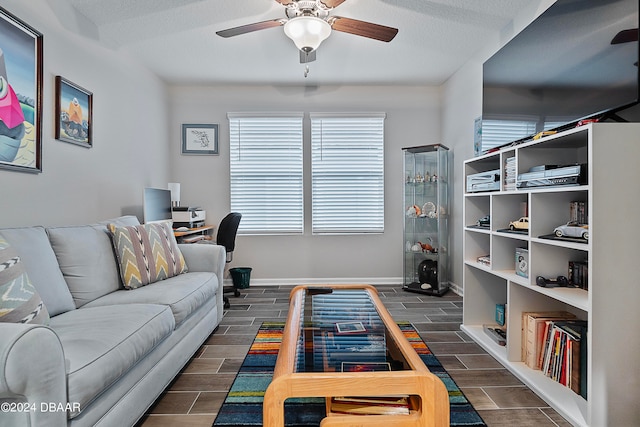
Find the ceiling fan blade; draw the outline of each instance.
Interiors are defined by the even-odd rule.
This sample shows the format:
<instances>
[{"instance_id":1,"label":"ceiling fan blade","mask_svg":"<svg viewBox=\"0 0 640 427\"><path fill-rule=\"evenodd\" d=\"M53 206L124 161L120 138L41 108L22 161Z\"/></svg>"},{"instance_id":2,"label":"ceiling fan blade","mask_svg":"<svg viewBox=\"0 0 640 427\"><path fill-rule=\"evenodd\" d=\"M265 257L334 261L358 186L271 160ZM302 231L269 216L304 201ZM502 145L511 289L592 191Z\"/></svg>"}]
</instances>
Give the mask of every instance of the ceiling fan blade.
<instances>
[{"instance_id":1,"label":"ceiling fan blade","mask_svg":"<svg viewBox=\"0 0 640 427\"><path fill-rule=\"evenodd\" d=\"M621 31L615 35L611 42L612 45L630 42L638 41L639 29L637 28L635 29L630 29Z\"/></svg>"},{"instance_id":2,"label":"ceiling fan blade","mask_svg":"<svg viewBox=\"0 0 640 427\"><path fill-rule=\"evenodd\" d=\"M286 19L276 19L274 20L264 21L228 29L215 32L218 35L227 38L247 33L270 28L281 26L286 22Z\"/></svg>"},{"instance_id":3,"label":"ceiling fan blade","mask_svg":"<svg viewBox=\"0 0 640 427\"><path fill-rule=\"evenodd\" d=\"M274 0L277 2L285 6L289 5L290 4L294 3L294 0Z\"/></svg>"},{"instance_id":4,"label":"ceiling fan blade","mask_svg":"<svg viewBox=\"0 0 640 427\"><path fill-rule=\"evenodd\" d=\"M313 50L309 52L307 52L303 50L299 50L300 56L300 63L303 64L315 61L316 59L316 50Z\"/></svg>"},{"instance_id":5,"label":"ceiling fan blade","mask_svg":"<svg viewBox=\"0 0 640 427\"><path fill-rule=\"evenodd\" d=\"M334 30L374 39L386 42L391 42L398 32L398 29L381 25L353 19L336 16L330 18L329 22Z\"/></svg>"},{"instance_id":6,"label":"ceiling fan blade","mask_svg":"<svg viewBox=\"0 0 640 427\"><path fill-rule=\"evenodd\" d=\"M330 9L334 8L338 6L347 0L321 0L321 3L326 7Z\"/></svg>"}]
</instances>

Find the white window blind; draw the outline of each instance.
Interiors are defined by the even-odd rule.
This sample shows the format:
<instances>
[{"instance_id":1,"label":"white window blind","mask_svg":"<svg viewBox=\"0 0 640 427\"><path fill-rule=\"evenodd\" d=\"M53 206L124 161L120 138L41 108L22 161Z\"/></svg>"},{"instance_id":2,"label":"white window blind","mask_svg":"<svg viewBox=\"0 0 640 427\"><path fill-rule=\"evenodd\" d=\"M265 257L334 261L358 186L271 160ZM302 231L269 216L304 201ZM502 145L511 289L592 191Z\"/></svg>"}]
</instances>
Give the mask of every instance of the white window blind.
<instances>
[{"instance_id":1,"label":"white window blind","mask_svg":"<svg viewBox=\"0 0 640 427\"><path fill-rule=\"evenodd\" d=\"M354 114L344 115L311 113L312 176L312 233L319 234L364 233L383 233L384 226L384 114Z\"/></svg>"},{"instance_id":2,"label":"white window blind","mask_svg":"<svg viewBox=\"0 0 640 427\"><path fill-rule=\"evenodd\" d=\"M229 113L230 137L230 177L231 211L237 211L243 215L238 232L242 234L303 234L303 113L269 114L257 114Z\"/></svg>"}]
</instances>

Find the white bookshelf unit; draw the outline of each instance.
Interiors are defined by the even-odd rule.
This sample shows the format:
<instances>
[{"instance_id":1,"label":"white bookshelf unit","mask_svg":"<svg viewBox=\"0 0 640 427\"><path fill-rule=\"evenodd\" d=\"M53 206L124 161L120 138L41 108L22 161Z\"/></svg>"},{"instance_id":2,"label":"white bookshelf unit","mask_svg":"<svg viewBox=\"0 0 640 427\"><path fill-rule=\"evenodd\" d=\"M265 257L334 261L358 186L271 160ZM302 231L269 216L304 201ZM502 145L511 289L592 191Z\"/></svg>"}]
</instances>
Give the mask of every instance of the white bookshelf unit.
<instances>
[{"instance_id":1,"label":"white bookshelf unit","mask_svg":"<svg viewBox=\"0 0 640 427\"><path fill-rule=\"evenodd\" d=\"M640 124L622 123L594 123L524 143L465 161L463 266L464 302L462 329L473 339L570 422L576 426L640 426L640 334L635 330L640 321L640 233L635 221L640 212ZM528 368L522 360L522 312L565 310L588 322L587 345L587 399L547 377L541 371ZM579 185L560 185L513 189L505 186L505 162L514 156L517 174L527 173L533 166L587 164L586 183ZM570 221L569 203L575 201L586 202L590 237L584 242L547 239L539 236L552 234L554 228ZM588 290L564 287L549 288L536 285L536 275L551 278L567 274L568 261L588 260ZM502 172L499 191L467 192L466 176L498 169ZM495 324L495 304L506 304L507 344L501 347L483 329L483 324ZM515 251L518 247L528 249L528 277L517 276L515 268ZM529 231L523 234L505 232L509 223L527 214L529 218ZM475 226L477 221L486 215L491 215L490 227L485 229ZM477 258L490 255L491 265L479 263Z\"/></svg>"}]
</instances>

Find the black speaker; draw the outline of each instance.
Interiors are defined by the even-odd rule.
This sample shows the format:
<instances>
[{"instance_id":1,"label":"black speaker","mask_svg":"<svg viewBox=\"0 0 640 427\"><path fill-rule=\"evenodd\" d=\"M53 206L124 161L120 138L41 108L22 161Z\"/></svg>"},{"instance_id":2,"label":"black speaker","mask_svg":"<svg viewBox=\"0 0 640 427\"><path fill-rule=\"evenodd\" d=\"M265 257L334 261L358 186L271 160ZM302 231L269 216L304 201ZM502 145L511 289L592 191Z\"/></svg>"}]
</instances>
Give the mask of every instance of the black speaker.
<instances>
[{"instance_id":1,"label":"black speaker","mask_svg":"<svg viewBox=\"0 0 640 427\"><path fill-rule=\"evenodd\" d=\"M421 262L418 267L418 277L420 284L430 284L431 288L437 290L439 286L438 281L438 274L437 261L428 259Z\"/></svg>"}]
</instances>

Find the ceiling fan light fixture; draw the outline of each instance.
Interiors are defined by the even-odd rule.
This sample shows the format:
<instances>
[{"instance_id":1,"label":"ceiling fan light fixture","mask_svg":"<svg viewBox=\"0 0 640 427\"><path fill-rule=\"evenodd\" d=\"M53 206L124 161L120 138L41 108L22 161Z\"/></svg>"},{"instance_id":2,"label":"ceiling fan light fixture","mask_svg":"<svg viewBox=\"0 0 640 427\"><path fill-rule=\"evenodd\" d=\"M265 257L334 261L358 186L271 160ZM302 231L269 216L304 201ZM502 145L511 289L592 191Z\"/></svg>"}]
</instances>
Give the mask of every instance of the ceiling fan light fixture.
<instances>
[{"instance_id":1,"label":"ceiling fan light fixture","mask_svg":"<svg viewBox=\"0 0 640 427\"><path fill-rule=\"evenodd\" d=\"M331 34L331 27L328 22L320 18L313 16L304 16L304 15L289 19L284 26L284 31L287 36L293 40L298 49L308 52L317 49L322 42Z\"/></svg>"}]
</instances>

